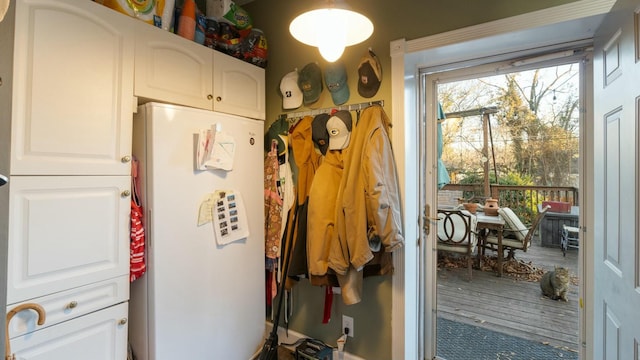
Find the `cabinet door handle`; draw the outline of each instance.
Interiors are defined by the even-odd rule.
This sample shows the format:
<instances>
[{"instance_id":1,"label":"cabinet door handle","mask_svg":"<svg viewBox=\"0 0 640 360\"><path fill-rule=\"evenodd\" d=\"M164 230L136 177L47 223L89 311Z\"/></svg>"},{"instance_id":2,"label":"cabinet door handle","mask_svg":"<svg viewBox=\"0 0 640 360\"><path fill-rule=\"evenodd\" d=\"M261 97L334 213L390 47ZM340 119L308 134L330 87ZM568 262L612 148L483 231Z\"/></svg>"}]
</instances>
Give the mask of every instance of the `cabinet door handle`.
<instances>
[{"instance_id":1,"label":"cabinet door handle","mask_svg":"<svg viewBox=\"0 0 640 360\"><path fill-rule=\"evenodd\" d=\"M131 195L131 194L130 190L124 190L123 192L122 190L121 196L123 197L127 197Z\"/></svg>"},{"instance_id":2,"label":"cabinet door handle","mask_svg":"<svg viewBox=\"0 0 640 360\"><path fill-rule=\"evenodd\" d=\"M222 99L219 95L217 98L216 96L216 101L220 102L221 100L222 102Z\"/></svg>"},{"instance_id":3,"label":"cabinet door handle","mask_svg":"<svg viewBox=\"0 0 640 360\"><path fill-rule=\"evenodd\" d=\"M67 304L66 308L69 309L73 309L77 307L78 306L78 302L76 301L71 301L71 302Z\"/></svg>"},{"instance_id":4,"label":"cabinet door handle","mask_svg":"<svg viewBox=\"0 0 640 360\"><path fill-rule=\"evenodd\" d=\"M209 94L208 96L207 94L207 99L210 100L214 99L213 98L213 95Z\"/></svg>"},{"instance_id":5,"label":"cabinet door handle","mask_svg":"<svg viewBox=\"0 0 640 360\"><path fill-rule=\"evenodd\" d=\"M123 163L127 163L131 161L131 156L127 155L121 158L121 162Z\"/></svg>"},{"instance_id":6,"label":"cabinet door handle","mask_svg":"<svg viewBox=\"0 0 640 360\"><path fill-rule=\"evenodd\" d=\"M118 323L119 325L123 325L127 324L128 320L127 318L123 318L119 320Z\"/></svg>"}]
</instances>

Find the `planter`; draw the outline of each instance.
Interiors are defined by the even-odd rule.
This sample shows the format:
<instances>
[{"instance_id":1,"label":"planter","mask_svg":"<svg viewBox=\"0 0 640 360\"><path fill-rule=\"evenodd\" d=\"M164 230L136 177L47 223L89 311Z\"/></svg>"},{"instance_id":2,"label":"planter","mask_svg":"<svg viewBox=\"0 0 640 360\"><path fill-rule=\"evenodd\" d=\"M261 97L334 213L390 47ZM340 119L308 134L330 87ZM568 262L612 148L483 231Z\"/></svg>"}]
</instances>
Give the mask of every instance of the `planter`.
<instances>
[{"instance_id":1,"label":"planter","mask_svg":"<svg viewBox=\"0 0 640 360\"><path fill-rule=\"evenodd\" d=\"M498 204L498 200L496 199L488 198L490 199L486 199L486 201L484 205L484 213L487 215L493 216L497 216L499 207Z\"/></svg>"}]
</instances>

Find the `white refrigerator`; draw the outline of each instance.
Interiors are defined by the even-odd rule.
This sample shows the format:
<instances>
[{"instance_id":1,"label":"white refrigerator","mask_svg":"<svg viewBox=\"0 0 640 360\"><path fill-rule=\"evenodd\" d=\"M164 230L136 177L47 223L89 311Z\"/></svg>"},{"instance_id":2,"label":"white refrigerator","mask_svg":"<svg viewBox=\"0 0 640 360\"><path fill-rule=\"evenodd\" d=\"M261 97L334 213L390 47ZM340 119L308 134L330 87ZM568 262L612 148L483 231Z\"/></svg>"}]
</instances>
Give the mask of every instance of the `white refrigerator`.
<instances>
[{"instance_id":1,"label":"white refrigerator","mask_svg":"<svg viewBox=\"0 0 640 360\"><path fill-rule=\"evenodd\" d=\"M133 153L140 163L141 198L145 212L144 220L147 251L147 274L131 283L129 338L137 360L167 360L179 359L202 360L216 359L247 360L260 349L265 337L264 232L263 170L264 166L264 122L215 112L158 103L148 103L139 107L134 117L134 138ZM218 221L216 204L210 210L215 217L210 223L198 226L204 199L220 189L240 194L246 217L240 220L250 235L225 244L216 236L230 224ZM198 170L196 165L197 133L213 126L235 141L231 170L214 169ZM235 207L236 202L227 201L224 205Z\"/></svg>"}]
</instances>

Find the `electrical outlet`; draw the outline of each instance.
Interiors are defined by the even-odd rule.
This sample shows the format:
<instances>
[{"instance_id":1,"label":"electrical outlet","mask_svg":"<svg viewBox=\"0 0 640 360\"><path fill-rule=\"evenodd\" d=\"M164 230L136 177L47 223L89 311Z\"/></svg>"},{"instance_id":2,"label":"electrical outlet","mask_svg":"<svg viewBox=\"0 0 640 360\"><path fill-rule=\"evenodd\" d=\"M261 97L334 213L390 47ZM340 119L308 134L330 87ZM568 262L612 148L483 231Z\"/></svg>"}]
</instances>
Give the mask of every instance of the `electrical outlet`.
<instances>
[{"instance_id":1,"label":"electrical outlet","mask_svg":"<svg viewBox=\"0 0 640 360\"><path fill-rule=\"evenodd\" d=\"M346 332L348 328L348 334L347 332L348 337L354 337L354 322L353 318L345 315L343 315L342 318L342 327L343 333L347 333Z\"/></svg>"}]
</instances>

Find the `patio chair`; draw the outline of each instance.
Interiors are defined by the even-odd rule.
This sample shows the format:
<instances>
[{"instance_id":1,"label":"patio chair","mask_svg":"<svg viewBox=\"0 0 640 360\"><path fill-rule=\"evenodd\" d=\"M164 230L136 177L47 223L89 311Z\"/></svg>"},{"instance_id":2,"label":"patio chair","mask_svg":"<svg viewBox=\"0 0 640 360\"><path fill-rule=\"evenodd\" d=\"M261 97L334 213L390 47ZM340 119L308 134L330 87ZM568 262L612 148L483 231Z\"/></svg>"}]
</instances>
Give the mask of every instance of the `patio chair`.
<instances>
[{"instance_id":1,"label":"patio chair","mask_svg":"<svg viewBox=\"0 0 640 360\"><path fill-rule=\"evenodd\" d=\"M566 251L570 248L579 248L579 234L580 228L563 224L563 228L561 234L561 248L564 256L566 257Z\"/></svg>"},{"instance_id":2,"label":"patio chair","mask_svg":"<svg viewBox=\"0 0 640 360\"><path fill-rule=\"evenodd\" d=\"M541 220L545 215L550 206L546 206L539 211L531 226L527 228L511 208L505 207L499 209L498 213L505 221L505 225L502 238L503 251L508 251L508 255L504 258L509 259L513 258L516 250L522 250L524 253L531 246L532 238ZM492 232L482 238L483 255L486 248L498 252L498 235Z\"/></svg>"},{"instance_id":3,"label":"patio chair","mask_svg":"<svg viewBox=\"0 0 640 360\"><path fill-rule=\"evenodd\" d=\"M477 223L476 216L465 210L449 210L439 209L437 213L438 218L437 235L437 250L456 253L465 255L467 258L469 281L472 277L472 264L473 262L472 255L476 248L477 244L476 223Z\"/></svg>"}]
</instances>

